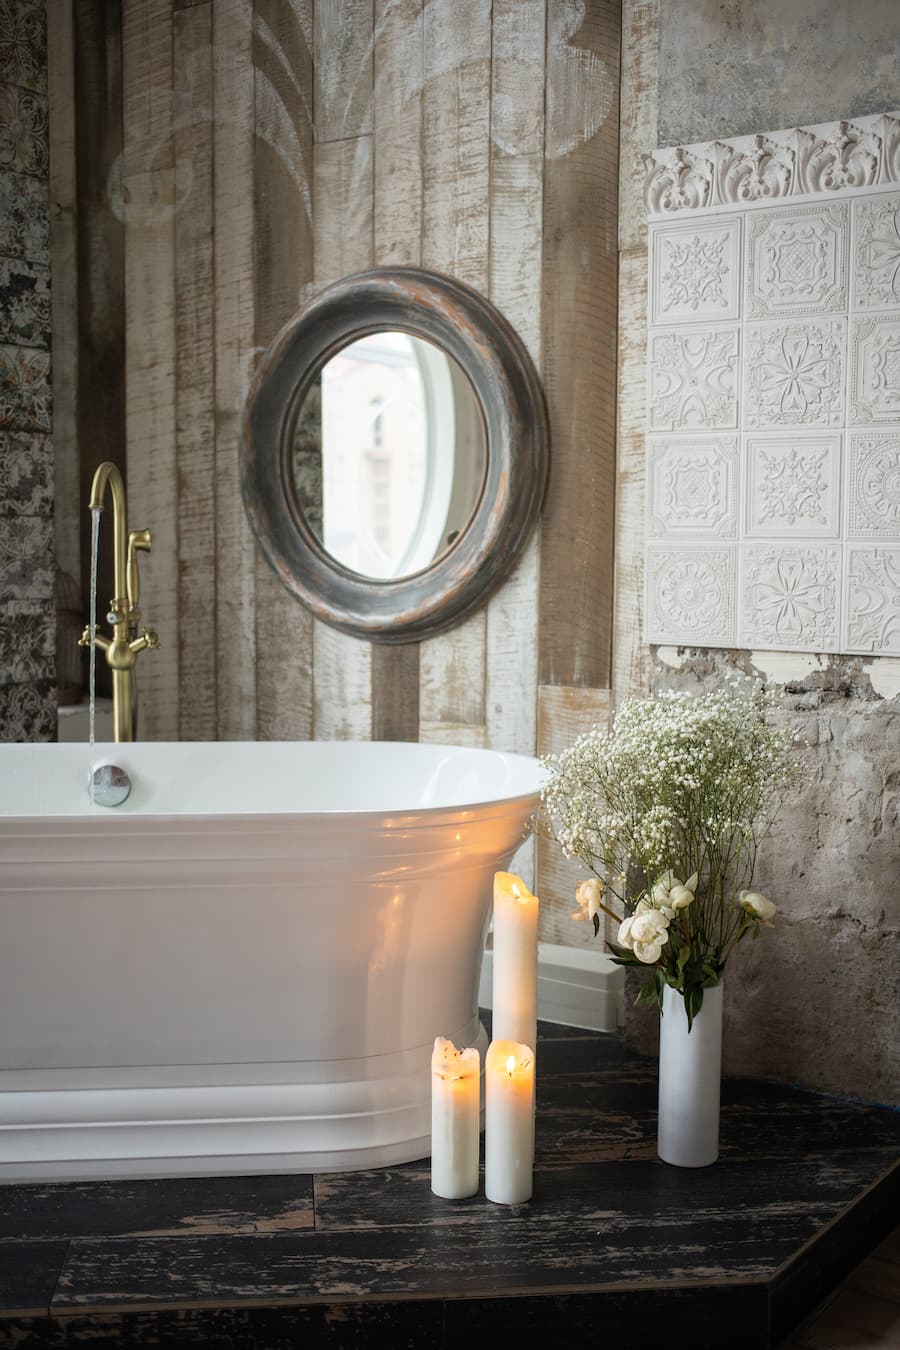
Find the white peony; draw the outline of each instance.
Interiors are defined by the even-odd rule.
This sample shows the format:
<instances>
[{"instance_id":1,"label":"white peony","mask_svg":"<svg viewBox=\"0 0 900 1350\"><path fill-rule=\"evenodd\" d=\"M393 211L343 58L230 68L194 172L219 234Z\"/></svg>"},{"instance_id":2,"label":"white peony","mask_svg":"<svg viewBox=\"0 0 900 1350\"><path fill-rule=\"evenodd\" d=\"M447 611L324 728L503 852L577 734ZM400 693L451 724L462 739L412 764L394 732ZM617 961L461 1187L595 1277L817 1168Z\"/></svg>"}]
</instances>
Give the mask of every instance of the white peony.
<instances>
[{"instance_id":1,"label":"white peony","mask_svg":"<svg viewBox=\"0 0 900 1350\"><path fill-rule=\"evenodd\" d=\"M741 906L748 914L757 919L765 926L775 926L770 922L777 912L777 907L762 894L750 891L742 890L738 898Z\"/></svg>"},{"instance_id":2,"label":"white peony","mask_svg":"<svg viewBox=\"0 0 900 1350\"><path fill-rule=\"evenodd\" d=\"M576 901L579 908L572 913L572 918L576 920L587 919L593 921L594 917L600 912L603 889L602 884L596 877L591 879L579 881L576 886Z\"/></svg>"}]
</instances>

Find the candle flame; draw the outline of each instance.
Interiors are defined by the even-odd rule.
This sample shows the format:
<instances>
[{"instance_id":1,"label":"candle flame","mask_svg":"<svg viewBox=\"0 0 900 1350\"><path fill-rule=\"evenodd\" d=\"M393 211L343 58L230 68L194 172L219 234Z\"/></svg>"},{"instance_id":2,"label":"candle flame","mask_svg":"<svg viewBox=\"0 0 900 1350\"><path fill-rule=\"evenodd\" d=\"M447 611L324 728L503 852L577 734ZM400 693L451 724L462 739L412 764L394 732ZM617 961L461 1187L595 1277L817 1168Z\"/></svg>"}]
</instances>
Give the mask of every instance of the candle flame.
<instances>
[{"instance_id":1,"label":"candle flame","mask_svg":"<svg viewBox=\"0 0 900 1350\"><path fill-rule=\"evenodd\" d=\"M511 1075L515 1068L515 1056L511 1055L507 1058L506 1064L507 1072Z\"/></svg>"}]
</instances>

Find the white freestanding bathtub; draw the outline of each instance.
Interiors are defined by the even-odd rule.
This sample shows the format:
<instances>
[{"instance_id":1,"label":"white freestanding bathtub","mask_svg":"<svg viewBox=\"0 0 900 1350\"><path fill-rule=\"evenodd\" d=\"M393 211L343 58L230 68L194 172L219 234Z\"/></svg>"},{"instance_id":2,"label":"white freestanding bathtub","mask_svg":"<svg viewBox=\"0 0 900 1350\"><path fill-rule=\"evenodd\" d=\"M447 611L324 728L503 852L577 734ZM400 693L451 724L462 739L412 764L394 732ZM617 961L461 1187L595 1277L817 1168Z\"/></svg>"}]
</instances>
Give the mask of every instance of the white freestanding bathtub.
<instances>
[{"instance_id":1,"label":"white freestanding bathtub","mask_svg":"<svg viewBox=\"0 0 900 1350\"><path fill-rule=\"evenodd\" d=\"M537 805L542 771L535 759L480 750L408 744L302 743L124 744L120 745L0 745L0 1181L355 1169L425 1157L429 1151L430 1056L435 1035L486 1048L477 1013L477 988L494 871L506 867ZM124 767L134 783L129 799L114 809L90 804L88 767L105 761Z\"/></svg>"}]
</instances>

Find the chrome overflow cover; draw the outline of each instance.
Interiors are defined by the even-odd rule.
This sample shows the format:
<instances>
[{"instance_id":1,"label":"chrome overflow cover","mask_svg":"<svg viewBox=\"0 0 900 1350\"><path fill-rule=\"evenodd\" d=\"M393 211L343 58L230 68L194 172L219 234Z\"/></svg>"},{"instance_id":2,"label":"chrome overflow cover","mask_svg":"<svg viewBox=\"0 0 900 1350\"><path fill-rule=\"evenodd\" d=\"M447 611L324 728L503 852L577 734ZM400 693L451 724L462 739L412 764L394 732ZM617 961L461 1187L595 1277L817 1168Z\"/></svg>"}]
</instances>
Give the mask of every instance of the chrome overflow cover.
<instances>
[{"instance_id":1,"label":"chrome overflow cover","mask_svg":"<svg viewBox=\"0 0 900 1350\"><path fill-rule=\"evenodd\" d=\"M92 772L89 788L93 803L106 807L116 807L122 804L129 796L132 786L130 777L124 769L114 764L107 763L96 766Z\"/></svg>"}]
</instances>

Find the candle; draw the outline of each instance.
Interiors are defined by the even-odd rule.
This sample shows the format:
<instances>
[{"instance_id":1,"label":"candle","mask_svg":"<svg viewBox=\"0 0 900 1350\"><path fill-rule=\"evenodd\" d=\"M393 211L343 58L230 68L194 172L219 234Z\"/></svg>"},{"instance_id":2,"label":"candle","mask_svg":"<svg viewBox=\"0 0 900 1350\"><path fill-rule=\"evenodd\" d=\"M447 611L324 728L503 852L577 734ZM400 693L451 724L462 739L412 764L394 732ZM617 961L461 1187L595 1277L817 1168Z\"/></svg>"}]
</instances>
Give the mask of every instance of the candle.
<instances>
[{"instance_id":1,"label":"candle","mask_svg":"<svg viewBox=\"0 0 900 1350\"><path fill-rule=\"evenodd\" d=\"M480 1075L480 1055L476 1047L457 1050L452 1041L439 1037L435 1040L432 1058L432 1094L431 1189L437 1195L451 1200L476 1194L479 1187Z\"/></svg>"},{"instance_id":2,"label":"candle","mask_svg":"<svg viewBox=\"0 0 900 1350\"><path fill-rule=\"evenodd\" d=\"M529 1200L533 1189L534 1117L534 1054L528 1046L509 1040L492 1041L486 1056L485 1191L487 1198L497 1203L514 1204Z\"/></svg>"},{"instance_id":3,"label":"candle","mask_svg":"<svg viewBox=\"0 0 900 1350\"><path fill-rule=\"evenodd\" d=\"M539 902L519 877L507 872L497 872L494 879L493 930L493 987L492 1026L494 1038L512 1040L532 1047L536 1045L537 982L537 933Z\"/></svg>"}]
</instances>

